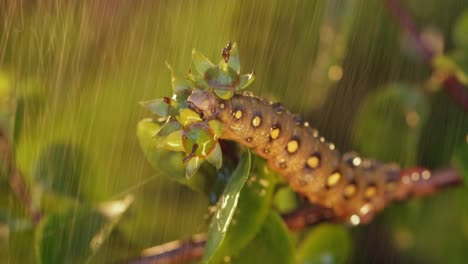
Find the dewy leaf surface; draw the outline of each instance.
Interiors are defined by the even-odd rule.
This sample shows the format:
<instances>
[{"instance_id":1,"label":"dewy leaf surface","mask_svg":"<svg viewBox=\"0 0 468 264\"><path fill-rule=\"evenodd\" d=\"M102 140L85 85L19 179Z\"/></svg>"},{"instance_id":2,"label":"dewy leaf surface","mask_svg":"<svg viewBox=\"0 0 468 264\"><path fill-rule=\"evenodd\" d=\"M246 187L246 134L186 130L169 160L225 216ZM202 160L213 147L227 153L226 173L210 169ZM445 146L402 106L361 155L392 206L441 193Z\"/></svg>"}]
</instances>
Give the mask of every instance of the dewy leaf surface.
<instances>
[{"instance_id":1,"label":"dewy leaf surface","mask_svg":"<svg viewBox=\"0 0 468 264\"><path fill-rule=\"evenodd\" d=\"M227 256L235 255L247 245L254 238L261 228L270 210L272 197L275 184L273 172L268 168L267 164L260 159L256 157L250 176L240 194L238 205L233 217L233 219L218 250L215 255L215 262L221 261Z\"/></svg>"},{"instance_id":2,"label":"dewy leaf surface","mask_svg":"<svg viewBox=\"0 0 468 264\"><path fill-rule=\"evenodd\" d=\"M251 167L251 155L249 150L242 157L237 167L232 174L228 183L224 191L217 204L217 210L211 221L210 228L208 235L208 239L205 250L202 262L210 264L213 257L225 238L228 229L231 223L233 216L238 204L240 194L243 187L249 176Z\"/></svg>"},{"instance_id":3,"label":"dewy leaf surface","mask_svg":"<svg viewBox=\"0 0 468 264\"><path fill-rule=\"evenodd\" d=\"M281 217L275 212L271 211L267 217L261 229L253 240L249 244L249 245L236 256L228 257L231 261L231 263L240 264L255 264L259 263L280 264L290 264L294 263L293 250L293 246L288 235L288 231Z\"/></svg>"}]
</instances>

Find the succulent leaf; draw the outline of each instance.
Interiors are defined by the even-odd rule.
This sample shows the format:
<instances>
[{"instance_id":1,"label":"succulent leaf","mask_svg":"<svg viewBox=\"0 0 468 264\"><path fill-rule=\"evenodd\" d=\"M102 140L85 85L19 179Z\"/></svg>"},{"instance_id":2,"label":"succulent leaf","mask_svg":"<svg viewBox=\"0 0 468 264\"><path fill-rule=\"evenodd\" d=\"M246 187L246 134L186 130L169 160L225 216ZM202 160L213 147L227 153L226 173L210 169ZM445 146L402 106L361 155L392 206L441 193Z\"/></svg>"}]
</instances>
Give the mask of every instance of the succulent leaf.
<instances>
[{"instance_id":1,"label":"succulent leaf","mask_svg":"<svg viewBox=\"0 0 468 264\"><path fill-rule=\"evenodd\" d=\"M203 162L203 161L204 160L197 156L196 156L187 161L186 166L186 177L189 178L195 174L198 170Z\"/></svg>"},{"instance_id":2,"label":"succulent leaf","mask_svg":"<svg viewBox=\"0 0 468 264\"><path fill-rule=\"evenodd\" d=\"M230 56L228 62L228 66L238 73L239 75L240 71L240 61L238 51L237 43L234 43L232 46L230 53Z\"/></svg>"},{"instance_id":3,"label":"succulent leaf","mask_svg":"<svg viewBox=\"0 0 468 264\"><path fill-rule=\"evenodd\" d=\"M216 120L210 120L208 123L209 126L213 133L214 133L215 139L218 139L221 135L223 131L223 125L220 121Z\"/></svg>"},{"instance_id":4,"label":"succulent leaf","mask_svg":"<svg viewBox=\"0 0 468 264\"><path fill-rule=\"evenodd\" d=\"M177 117L178 120L180 124L184 127L188 126L196 122L200 122L203 121L201 117L195 112L187 108L185 108L180 110L180 116Z\"/></svg>"},{"instance_id":5,"label":"succulent leaf","mask_svg":"<svg viewBox=\"0 0 468 264\"><path fill-rule=\"evenodd\" d=\"M234 91L232 90L226 90L216 89L212 91L220 98L224 100L227 100L233 97L234 95Z\"/></svg>"},{"instance_id":6,"label":"succulent leaf","mask_svg":"<svg viewBox=\"0 0 468 264\"><path fill-rule=\"evenodd\" d=\"M206 57L202 54L196 50L194 49L192 52L192 61L198 73L199 73L202 75L210 68L214 67L215 65Z\"/></svg>"},{"instance_id":7,"label":"succulent leaf","mask_svg":"<svg viewBox=\"0 0 468 264\"><path fill-rule=\"evenodd\" d=\"M178 130L178 131L173 132L166 137L162 142L164 147L165 148L172 151L185 151L182 141L182 130Z\"/></svg>"},{"instance_id":8,"label":"succulent leaf","mask_svg":"<svg viewBox=\"0 0 468 264\"><path fill-rule=\"evenodd\" d=\"M238 88L239 90L247 87L255 80L255 76L254 73L250 73L252 74L248 74L242 75L240 76L240 80Z\"/></svg>"},{"instance_id":9,"label":"succulent leaf","mask_svg":"<svg viewBox=\"0 0 468 264\"><path fill-rule=\"evenodd\" d=\"M222 67L222 65L207 69L204 75L204 78L210 87L215 89L234 90L239 83L239 75L232 68L228 67Z\"/></svg>"},{"instance_id":10,"label":"succulent leaf","mask_svg":"<svg viewBox=\"0 0 468 264\"><path fill-rule=\"evenodd\" d=\"M217 171L218 170L221 168L222 164L222 151L220 146L219 143L217 143L214 148L211 152L206 158L207 161L216 167Z\"/></svg>"},{"instance_id":11,"label":"succulent leaf","mask_svg":"<svg viewBox=\"0 0 468 264\"><path fill-rule=\"evenodd\" d=\"M212 133L205 124L195 124L184 131L183 144L184 144L185 152L189 153L193 152L194 145L197 145L194 154L200 157L206 157L213 149L216 142Z\"/></svg>"},{"instance_id":12,"label":"succulent leaf","mask_svg":"<svg viewBox=\"0 0 468 264\"><path fill-rule=\"evenodd\" d=\"M181 128L178 122L175 121L170 118L169 118L154 135L156 137L165 137Z\"/></svg>"},{"instance_id":13,"label":"succulent leaf","mask_svg":"<svg viewBox=\"0 0 468 264\"><path fill-rule=\"evenodd\" d=\"M203 77L194 75L190 73L187 79L193 86L199 89L205 90L209 88L209 86L207 82L205 81Z\"/></svg>"},{"instance_id":14,"label":"succulent leaf","mask_svg":"<svg viewBox=\"0 0 468 264\"><path fill-rule=\"evenodd\" d=\"M161 98L157 98L159 99L156 99L148 101L140 102L140 106L141 105L147 108L153 113L159 116L160 117L166 118L168 116L169 112L169 105Z\"/></svg>"},{"instance_id":15,"label":"succulent leaf","mask_svg":"<svg viewBox=\"0 0 468 264\"><path fill-rule=\"evenodd\" d=\"M170 64L169 65L166 61L166 65L171 72L171 78L172 88L175 95L178 95L182 93L187 93L187 91L191 91L193 89L192 85L188 80L179 78L175 75L174 71Z\"/></svg>"}]
</instances>

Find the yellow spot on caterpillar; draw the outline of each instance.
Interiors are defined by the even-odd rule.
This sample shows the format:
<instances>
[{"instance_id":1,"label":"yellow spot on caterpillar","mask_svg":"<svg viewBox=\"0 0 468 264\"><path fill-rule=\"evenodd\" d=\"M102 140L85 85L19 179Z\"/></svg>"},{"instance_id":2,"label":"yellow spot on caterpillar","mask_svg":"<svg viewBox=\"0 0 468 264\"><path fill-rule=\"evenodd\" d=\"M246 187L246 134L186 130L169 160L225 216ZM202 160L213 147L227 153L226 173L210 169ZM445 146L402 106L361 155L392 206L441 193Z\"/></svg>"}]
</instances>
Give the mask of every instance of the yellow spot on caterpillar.
<instances>
[{"instance_id":1,"label":"yellow spot on caterpillar","mask_svg":"<svg viewBox=\"0 0 468 264\"><path fill-rule=\"evenodd\" d=\"M376 186L370 186L366 188L364 195L366 199L371 199L373 197L377 194L377 190Z\"/></svg>"},{"instance_id":2,"label":"yellow spot on caterpillar","mask_svg":"<svg viewBox=\"0 0 468 264\"><path fill-rule=\"evenodd\" d=\"M339 65L331 65L328 71L328 78L333 81L338 81L342 79L343 75L343 70L341 66Z\"/></svg>"},{"instance_id":3,"label":"yellow spot on caterpillar","mask_svg":"<svg viewBox=\"0 0 468 264\"><path fill-rule=\"evenodd\" d=\"M290 141L287 144L287 151L292 154L293 153L294 153L298 150L299 146L299 142L296 140L294 139Z\"/></svg>"},{"instance_id":4,"label":"yellow spot on caterpillar","mask_svg":"<svg viewBox=\"0 0 468 264\"><path fill-rule=\"evenodd\" d=\"M266 148L262 151L267 154L268 153L270 152L270 148L268 147L264 147Z\"/></svg>"},{"instance_id":5,"label":"yellow spot on caterpillar","mask_svg":"<svg viewBox=\"0 0 468 264\"><path fill-rule=\"evenodd\" d=\"M318 168L318 167L320 163L320 159L317 155L313 155L307 159L307 166L312 169L314 169Z\"/></svg>"},{"instance_id":6,"label":"yellow spot on caterpillar","mask_svg":"<svg viewBox=\"0 0 468 264\"><path fill-rule=\"evenodd\" d=\"M234 113L234 117L237 119L241 119L243 115L242 111L240 110L238 110Z\"/></svg>"},{"instance_id":7,"label":"yellow spot on caterpillar","mask_svg":"<svg viewBox=\"0 0 468 264\"><path fill-rule=\"evenodd\" d=\"M224 103L220 103L220 107L221 109L225 109L225 104Z\"/></svg>"},{"instance_id":8,"label":"yellow spot on caterpillar","mask_svg":"<svg viewBox=\"0 0 468 264\"><path fill-rule=\"evenodd\" d=\"M273 128L270 133L271 140L272 139L277 139L279 136L280 132L280 128L278 127L274 128Z\"/></svg>"},{"instance_id":9,"label":"yellow spot on caterpillar","mask_svg":"<svg viewBox=\"0 0 468 264\"><path fill-rule=\"evenodd\" d=\"M253 126L256 127L260 126L261 122L261 120L260 116L257 116L253 118L252 123Z\"/></svg>"},{"instance_id":10,"label":"yellow spot on caterpillar","mask_svg":"<svg viewBox=\"0 0 468 264\"><path fill-rule=\"evenodd\" d=\"M349 198L356 194L357 189L355 184L351 184L347 185L344 189L344 196L347 198Z\"/></svg>"},{"instance_id":11,"label":"yellow spot on caterpillar","mask_svg":"<svg viewBox=\"0 0 468 264\"><path fill-rule=\"evenodd\" d=\"M338 172L335 172L328 177L327 181L327 185L328 187L332 187L336 185L339 181L341 178L341 173L337 171Z\"/></svg>"},{"instance_id":12,"label":"yellow spot on caterpillar","mask_svg":"<svg viewBox=\"0 0 468 264\"><path fill-rule=\"evenodd\" d=\"M247 142L251 142L252 140L251 136L250 138L249 136L246 140Z\"/></svg>"}]
</instances>

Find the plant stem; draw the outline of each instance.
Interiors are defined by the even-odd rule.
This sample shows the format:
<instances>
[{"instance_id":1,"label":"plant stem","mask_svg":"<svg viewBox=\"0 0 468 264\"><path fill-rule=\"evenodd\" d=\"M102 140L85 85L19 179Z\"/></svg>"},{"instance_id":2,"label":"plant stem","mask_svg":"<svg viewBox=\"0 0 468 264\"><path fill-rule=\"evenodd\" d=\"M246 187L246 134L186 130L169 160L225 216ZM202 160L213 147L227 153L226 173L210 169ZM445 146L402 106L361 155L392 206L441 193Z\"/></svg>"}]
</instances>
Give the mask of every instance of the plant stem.
<instances>
[{"instance_id":1,"label":"plant stem","mask_svg":"<svg viewBox=\"0 0 468 264\"><path fill-rule=\"evenodd\" d=\"M435 51L421 39L421 35L415 24L404 8L399 0L384 0L388 10L398 25L413 41L421 52L424 60L426 64L431 65L432 68L435 68L432 62L435 56ZM467 111L468 111L468 88L461 83L453 73L445 78L442 82L442 86L451 97L455 101Z\"/></svg>"},{"instance_id":2,"label":"plant stem","mask_svg":"<svg viewBox=\"0 0 468 264\"><path fill-rule=\"evenodd\" d=\"M41 221L41 212L35 209L33 205L31 196L28 187L20 170L16 166L13 156L12 150L7 138L2 130L0 130L0 152L1 160L3 163L3 167L9 177L9 182L11 190L15 193L16 196L19 201L24 207L27 214L31 218L32 223L37 224Z\"/></svg>"},{"instance_id":3,"label":"plant stem","mask_svg":"<svg viewBox=\"0 0 468 264\"><path fill-rule=\"evenodd\" d=\"M199 260L203 255L204 247L207 239L206 235L198 235L188 240L178 241L171 242L144 250L139 258L128 261L124 263L139 264L179 264ZM316 225L323 222L342 222L343 219L339 219L335 217L331 209L314 205L306 205L289 214L283 215L283 219L290 230L294 231L299 230ZM411 185L408 198L427 196L436 193L442 189L462 185L461 177L455 169L449 168L434 171L429 179L422 181L413 182ZM402 176L407 174L412 171L422 171L425 169L417 168L411 168L402 171Z\"/></svg>"}]
</instances>

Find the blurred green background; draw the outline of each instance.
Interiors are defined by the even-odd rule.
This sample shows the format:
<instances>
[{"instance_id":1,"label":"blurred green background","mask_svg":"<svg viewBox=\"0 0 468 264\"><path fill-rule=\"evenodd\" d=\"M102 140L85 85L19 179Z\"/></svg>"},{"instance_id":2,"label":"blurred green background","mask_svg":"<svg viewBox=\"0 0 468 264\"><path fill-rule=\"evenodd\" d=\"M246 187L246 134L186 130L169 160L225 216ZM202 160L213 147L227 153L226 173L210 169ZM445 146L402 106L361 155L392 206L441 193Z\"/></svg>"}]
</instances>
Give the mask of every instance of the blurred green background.
<instances>
[{"instance_id":1,"label":"blurred green background","mask_svg":"<svg viewBox=\"0 0 468 264\"><path fill-rule=\"evenodd\" d=\"M135 132L138 121L150 115L137 102L171 94L170 73L164 64L166 60L181 76L189 70L192 47L216 61L228 40L238 42L243 73L255 69L257 79L249 89L258 95L282 102L293 111L301 114L341 151L355 149L364 155L401 163L406 166L420 165L435 168L450 166L457 148L466 147L468 140L468 115L443 92L434 77L431 67L423 62L416 48L396 25L382 1L266 1L62 1L0 0L0 66L1 126L10 139L16 162L33 194L33 204L49 216L83 204L93 208L105 201L120 200L131 194L134 202L115 223L115 227L91 259L92 263L110 263L137 255L141 249L206 231L208 197L169 180L163 174L170 170L164 162L159 171L151 167L140 148ZM333 258L333 242L318 252L324 256L311 263L462 263L468 255L468 192L462 187L429 198L396 205L385 211L371 225L340 231L317 231L317 239L345 239L349 245L340 258ZM468 9L468 2L455 0L404 1L408 12L427 36L463 67L468 70L468 42L463 42L463 32L468 33L468 24L457 35L454 28L463 11ZM24 213L23 207L10 190L6 168L0 177L0 263L38 263L37 251L43 239ZM80 212L77 208L71 216L79 225L57 231L60 238L49 247L63 247L61 259L79 262L80 249L74 248L70 242L80 235ZM92 220L89 229L100 223Z\"/></svg>"}]
</instances>

